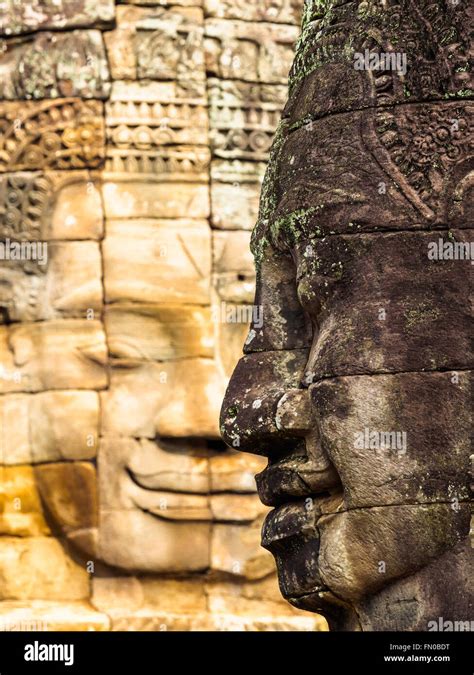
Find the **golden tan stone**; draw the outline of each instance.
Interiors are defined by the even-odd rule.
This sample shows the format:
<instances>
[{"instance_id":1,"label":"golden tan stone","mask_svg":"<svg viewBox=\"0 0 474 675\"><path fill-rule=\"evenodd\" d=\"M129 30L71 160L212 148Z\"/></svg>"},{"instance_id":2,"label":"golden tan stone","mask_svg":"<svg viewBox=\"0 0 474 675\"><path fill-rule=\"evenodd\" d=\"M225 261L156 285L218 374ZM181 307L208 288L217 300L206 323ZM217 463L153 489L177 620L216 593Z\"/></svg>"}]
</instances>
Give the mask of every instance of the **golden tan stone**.
<instances>
[{"instance_id":1,"label":"golden tan stone","mask_svg":"<svg viewBox=\"0 0 474 675\"><path fill-rule=\"evenodd\" d=\"M52 28L66 28L90 26L105 26L113 20L115 7L113 0L97 0L93 3L83 0L57 0L53 3L47 3L41 0L34 0L28 3L19 3L14 0L4 0L2 7L2 15L0 19L0 34L8 36Z\"/></svg>"},{"instance_id":2,"label":"golden tan stone","mask_svg":"<svg viewBox=\"0 0 474 675\"><path fill-rule=\"evenodd\" d=\"M215 231L213 235L213 263L214 283L220 297L226 302L242 304L253 304L255 292L255 275L253 257L250 252L250 233L245 231L233 231L229 232Z\"/></svg>"},{"instance_id":3,"label":"golden tan stone","mask_svg":"<svg viewBox=\"0 0 474 675\"><path fill-rule=\"evenodd\" d=\"M267 461L265 458L254 455L245 455L239 452L228 450L227 452L212 456L209 461L210 465L210 480L212 492L222 492L227 491L232 492L243 493L256 492L256 485L254 476L265 468Z\"/></svg>"},{"instance_id":4,"label":"golden tan stone","mask_svg":"<svg viewBox=\"0 0 474 675\"><path fill-rule=\"evenodd\" d=\"M98 242L49 242L38 245L34 243L25 245L37 248L32 250L39 258L33 264L31 260L5 260L0 271L0 282L3 287L2 302L6 309L9 321L30 321L45 320L63 317L84 317L92 311L99 313L102 305L101 258Z\"/></svg>"},{"instance_id":5,"label":"golden tan stone","mask_svg":"<svg viewBox=\"0 0 474 675\"><path fill-rule=\"evenodd\" d=\"M1 443L2 451L0 459L4 464L12 464L31 463L64 459L91 459L96 456L98 442L99 420L99 401L97 392L75 391L51 391L32 395L26 394L11 394L0 397L0 417L3 421Z\"/></svg>"},{"instance_id":6,"label":"golden tan stone","mask_svg":"<svg viewBox=\"0 0 474 675\"><path fill-rule=\"evenodd\" d=\"M164 360L187 357L209 357L213 356L214 336L210 308L190 305L153 305L119 304L107 308L105 316L105 325L109 350L111 357L150 360Z\"/></svg>"},{"instance_id":7,"label":"golden tan stone","mask_svg":"<svg viewBox=\"0 0 474 675\"><path fill-rule=\"evenodd\" d=\"M93 176L87 171L48 171L43 173L29 172L19 172L6 174L0 177L0 236L15 239L21 239L49 241L56 239L66 240L99 239L103 231L103 212L97 176Z\"/></svg>"},{"instance_id":8,"label":"golden tan stone","mask_svg":"<svg viewBox=\"0 0 474 675\"><path fill-rule=\"evenodd\" d=\"M83 100L76 98L64 98L47 101L9 101L0 103L0 122L2 130L0 137L0 172L54 169L72 169L95 168L101 166L105 157L105 139L103 113L103 104L95 100Z\"/></svg>"},{"instance_id":9,"label":"golden tan stone","mask_svg":"<svg viewBox=\"0 0 474 675\"><path fill-rule=\"evenodd\" d=\"M101 444L98 463L99 469L100 504L103 509L134 509L147 489L152 494L172 491L184 493L197 493L205 496L209 491L209 472L208 459L200 449L199 441L161 439L153 440L129 438L105 435L101 440ZM156 505L167 504L167 496L156 498Z\"/></svg>"},{"instance_id":10,"label":"golden tan stone","mask_svg":"<svg viewBox=\"0 0 474 675\"><path fill-rule=\"evenodd\" d=\"M274 0L271 2L261 2L261 0L246 0L245 3L237 3L233 0L204 0L204 5L206 16L227 19L239 19L255 23L263 21L293 24L300 26L302 3L291 0Z\"/></svg>"},{"instance_id":11,"label":"golden tan stone","mask_svg":"<svg viewBox=\"0 0 474 675\"><path fill-rule=\"evenodd\" d=\"M117 221L113 220L107 223L107 236L103 244L106 298L108 302L127 301L149 303L194 303L205 304L209 302L210 269L211 246L209 225L202 221L179 220L172 223L161 220L143 220Z\"/></svg>"},{"instance_id":12,"label":"golden tan stone","mask_svg":"<svg viewBox=\"0 0 474 675\"><path fill-rule=\"evenodd\" d=\"M142 509L123 511L101 510L100 520L98 552L99 558L112 566L128 570L135 569L148 572L165 573L179 573L205 571L209 565L210 523L198 522L193 523L185 522L167 521Z\"/></svg>"},{"instance_id":13,"label":"golden tan stone","mask_svg":"<svg viewBox=\"0 0 474 675\"><path fill-rule=\"evenodd\" d=\"M26 603L15 601L6 601L0 602L0 631L59 631L101 631L108 630L110 626L109 617L104 613L97 612L87 601L59 602L40 600L31 600Z\"/></svg>"},{"instance_id":14,"label":"golden tan stone","mask_svg":"<svg viewBox=\"0 0 474 675\"><path fill-rule=\"evenodd\" d=\"M112 615L121 610L152 610L157 614L171 610L180 614L206 612L207 602L203 579L181 579L177 580L142 576L138 577L134 576L102 577L93 577L92 586L92 603L99 611L106 611Z\"/></svg>"},{"instance_id":15,"label":"golden tan stone","mask_svg":"<svg viewBox=\"0 0 474 675\"><path fill-rule=\"evenodd\" d=\"M256 494L211 494L209 499L211 512L214 519L220 521L249 523L258 517L268 512L268 508L263 505Z\"/></svg>"},{"instance_id":16,"label":"golden tan stone","mask_svg":"<svg viewBox=\"0 0 474 675\"><path fill-rule=\"evenodd\" d=\"M0 385L2 392L34 392L44 389L87 388L102 388L106 386L107 380L105 369L106 349L104 335L101 324L97 321L66 319L68 320L13 325L8 327L0 326L0 363L1 369Z\"/></svg>"},{"instance_id":17,"label":"golden tan stone","mask_svg":"<svg viewBox=\"0 0 474 675\"><path fill-rule=\"evenodd\" d=\"M212 210L212 226L226 230L237 229L252 230L257 220L259 199L261 186L259 182L240 182L237 180L231 183L226 183L213 180L211 184Z\"/></svg>"},{"instance_id":18,"label":"golden tan stone","mask_svg":"<svg viewBox=\"0 0 474 675\"><path fill-rule=\"evenodd\" d=\"M97 515L98 509L96 475L96 469L92 463L80 462L61 462L63 463L41 464L34 467L34 476L39 493L47 507L50 518L56 532L65 533L72 530L92 528L97 525Z\"/></svg>"},{"instance_id":19,"label":"golden tan stone","mask_svg":"<svg viewBox=\"0 0 474 675\"><path fill-rule=\"evenodd\" d=\"M1 482L0 489L0 535L5 536L33 537L51 534L50 528L45 518L42 505L35 478L34 469L29 466L20 466L8 467L0 466L0 473Z\"/></svg>"},{"instance_id":20,"label":"golden tan stone","mask_svg":"<svg viewBox=\"0 0 474 675\"><path fill-rule=\"evenodd\" d=\"M162 363L129 363L111 370L110 390L102 392L103 432L134 437L154 438L157 434L164 437L189 437L220 438L218 424L219 410L225 386L222 376L213 360L195 358Z\"/></svg>"},{"instance_id":21,"label":"golden tan stone","mask_svg":"<svg viewBox=\"0 0 474 675\"><path fill-rule=\"evenodd\" d=\"M107 98L110 90L109 73L101 31L81 29L60 33L43 32L14 39L4 43L4 48L0 56L0 69L2 73L2 80L0 84L0 98L4 100L57 98L63 96L72 96L102 99Z\"/></svg>"},{"instance_id":22,"label":"golden tan stone","mask_svg":"<svg viewBox=\"0 0 474 675\"><path fill-rule=\"evenodd\" d=\"M171 219L190 218L200 219L207 218L210 210L209 189L207 185L197 183L157 182L156 178L152 179L128 181L114 181L109 179L106 173L103 189L104 206L106 217L111 219L124 218L167 218Z\"/></svg>"},{"instance_id":23,"label":"golden tan stone","mask_svg":"<svg viewBox=\"0 0 474 675\"><path fill-rule=\"evenodd\" d=\"M34 537L28 538L0 537L0 600L24 600L37 599L66 601L71 600L79 600L87 598L89 594L89 576L85 568L73 560L63 546L60 540L50 537Z\"/></svg>"}]
</instances>

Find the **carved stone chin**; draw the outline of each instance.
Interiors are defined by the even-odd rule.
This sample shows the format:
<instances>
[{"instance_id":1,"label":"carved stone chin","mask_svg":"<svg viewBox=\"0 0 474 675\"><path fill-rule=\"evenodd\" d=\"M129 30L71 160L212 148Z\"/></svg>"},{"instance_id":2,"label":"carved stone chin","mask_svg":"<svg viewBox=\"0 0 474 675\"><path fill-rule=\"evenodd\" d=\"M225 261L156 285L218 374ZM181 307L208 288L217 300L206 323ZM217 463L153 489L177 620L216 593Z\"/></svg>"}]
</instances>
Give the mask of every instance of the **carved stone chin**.
<instances>
[{"instance_id":1,"label":"carved stone chin","mask_svg":"<svg viewBox=\"0 0 474 675\"><path fill-rule=\"evenodd\" d=\"M275 507L264 522L261 544L275 556L282 594L296 607L323 613L334 630L428 630L432 620L468 620L473 611L470 468L471 395L473 358L470 343L470 282L474 252L474 233L472 229L473 109L466 83L468 3L439 1L400 6L395 3L308 3L290 79L290 93L271 152L252 241L257 277L256 300L263 322L253 322L242 357L231 379L221 411L221 431L228 445L269 458L267 468L257 475L258 492L264 504Z\"/></svg>"}]
</instances>

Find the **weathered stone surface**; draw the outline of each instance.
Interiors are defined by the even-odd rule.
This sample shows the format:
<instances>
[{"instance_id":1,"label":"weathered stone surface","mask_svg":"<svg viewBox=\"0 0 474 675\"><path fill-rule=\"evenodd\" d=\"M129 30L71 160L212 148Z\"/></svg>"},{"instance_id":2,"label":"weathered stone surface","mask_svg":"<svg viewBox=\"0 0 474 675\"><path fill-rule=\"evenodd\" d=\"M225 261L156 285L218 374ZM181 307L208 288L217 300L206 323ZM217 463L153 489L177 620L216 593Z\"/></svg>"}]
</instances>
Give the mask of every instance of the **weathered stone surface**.
<instances>
[{"instance_id":1,"label":"weathered stone surface","mask_svg":"<svg viewBox=\"0 0 474 675\"><path fill-rule=\"evenodd\" d=\"M266 21L270 22L294 24L299 26L301 18L301 14L302 4L297 0L280 0L269 2L261 2L258 0L204 0L204 8L207 16L226 19L239 19L251 22L255 22Z\"/></svg>"},{"instance_id":2,"label":"weathered stone surface","mask_svg":"<svg viewBox=\"0 0 474 675\"><path fill-rule=\"evenodd\" d=\"M424 3L415 9L363 5L362 12L358 3L330 3L323 6L315 2L305 11L302 34L290 74L290 99L286 113L297 119L314 117L351 109L401 103L469 96L472 82L468 64L469 56L469 26L472 20L472 10L468 2L461 1L455 5L448 2L434 4ZM404 61L377 62L375 68L365 64L365 51L392 57L404 55ZM368 40L367 35L378 35Z\"/></svg>"},{"instance_id":3,"label":"weathered stone surface","mask_svg":"<svg viewBox=\"0 0 474 675\"><path fill-rule=\"evenodd\" d=\"M62 462L64 463L40 464L34 467L34 476L38 491L41 496L54 531L65 534L71 531L91 528L97 525L98 514L96 470L92 463L80 462Z\"/></svg>"},{"instance_id":4,"label":"weathered stone surface","mask_svg":"<svg viewBox=\"0 0 474 675\"><path fill-rule=\"evenodd\" d=\"M106 107L107 153L106 169L109 174L139 174L144 180L148 176L157 180L194 181L207 181L209 160L207 101L204 86L196 91L187 89L177 82L129 81L113 83L111 98Z\"/></svg>"},{"instance_id":5,"label":"weathered stone surface","mask_svg":"<svg viewBox=\"0 0 474 675\"><path fill-rule=\"evenodd\" d=\"M306 2L302 34L290 77L290 97L273 143L261 195L257 225L251 238L257 273L256 306L262 309L263 322L254 317L241 359L231 379L221 412L223 438L232 447L268 457L268 467L255 477L262 502L277 507L266 517L261 542L276 558L281 592L296 607L325 614L332 630L427 631L431 617L456 617L472 615L472 555L469 527L472 505L468 489L470 411L468 401L472 363L469 327L472 221L472 139L467 27L472 10L461 0L459 9L448 3L420 3L402 8L378 3ZM217 72L217 67L209 45L209 72Z\"/></svg>"},{"instance_id":6,"label":"weathered stone surface","mask_svg":"<svg viewBox=\"0 0 474 675\"><path fill-rule=\"evenodd\" d=\"M23 466L8 467L0 466L1 483L0 504L0 536L31 537L51 534L50 528L45 518L36 484L33 467Z\"/></svg>"},{"instance_id":7,"label":"weathered stone surface","mask_svg":"<svg viewBox=\"0 0 474 675\"><path fill-rule=\"evenodd\" d=\"M72 96L101 99L107 98L110 90L108 66L101 32L96 30L83 30L64 33L44 33L10 40L4 43L5 48L0 57L0 70L3 76L0 86L0 99L14 100L19 99L40 99Z\"/></svg>"},{"instance_id":8,"label":"weathered stone surface","mask_svg":"<svg viewBox=\"0 0 474 675\"><path fill-rule=\"evenodd\" d=\"M85 568L73 560L69 552L58 539L47 537L34 537L22 539L11 537L0 537L0 599L5 600L22 600L39 599L53 601L83 600L89 596L89 576Z\"/></svg>"},{"instance_id":9,"label":"weathered stone surface","mask_svg":"<svg viewBox=\"0 0 474 675\"><path fill-rule=\"evenodd\" d=\"M334 233L351 233L398 229L403 230L439 228L444 226L469 227L472 197L467 177L472 169L473 109L472 102L445 102L397 106L333 115L292 128L288 120L282 122L273 154L272 173L279 180L268 183L262 194L260 230L281 241L293 231L300 237L306 232L316 236Z\"/></svg>"},{"instance_id":10,"label":"weathered stone surface","mask_svg":"<svg viewBox=\"0 0 474 675\"><path fill-rule=\"evenodd\" d=\"M326 630L326 625L321 617L301 614L278 598L278 590L274 577L268 577L262 581L242 583L209 582L204 585L201 579L184 579L178 580L126 576L100 578L96 576L93 580L93 605L110 616L113 630L143 630L166 631L185 630L201 631L205 630L220 631L311 630Z\"/></svg>"},{"instance_id":11,"label":"weathered stone surface","mask_svg":"<svg viewBox=\"0 0 474 675\"><path fill-rule=\"evenodd\" d=\"M176 221L140 219L129 221L110 220L107 224L107 235L103 244L106 298L108 302L177 303L205 304L209 302L211 255L210 229L206 222L181 219Z\"/></svg>"},{"instance_id":12,"label":"weathered stone surface","mask_svg":"<svg viewBox=\"0 0 474 675\"><path fill-rule=\"evenodd\" d=\"M218 618L224 619L220 630L240 630L238 621L251 618L257 622L264 616L268 617L269 627L275 626L274 630L281 630L278 626L286 620L295 622L295 630L327 630L326 621L320 616L300 613L281 598L276 575L270 575L261 580L247 581L240 583L224 581L211 582L206 584L206 592L209 599L209 611Z\"/></svg>"},{"instance_id":13,"label":"weathered stone surface","mask_svg":"<svg viewBox=\"0 0 474 675\"><path fill-rule=\"evenodd\" d=\"M44 0L36 0L26 3L19 3L14 0L1 0L2 17L0 19L0 34L6 36L27 33L37 30L55 28L67 28L91 26L105 26L111 23L114 18L115 9L113 0L98 0L92 4L84 0L75 0L71 2L67 0L58 0L52 3L44 2Z\"/></svg>"},{"instance_id":14,"label":"weathered stone surface","mask_svg":"<svg viewBox=\"0 0 474 675\"><path fill-rule=\"evenodd\" d=\"M107 381L105 369L106 349L104 334L100 323L96 321L78 320L69 319L44 323L27 323L5 327L0 325L0 362L2 369L2 377L0 381L2 393L17 392L37 392L43 389L88 388L105 388Z\"/></svg>"},{"instance_id":15,"label":"weathered stone surface","mask_svg":"<svg viewBox=\"0 0 474 675\"><path fill-rule=\"evenodd\" d=\"M211 220L213 227L220 228L227 230L235 229L251 230L256 223L258 212L258 202L261 184L257 181L247 182L234 181L233 183L224 183L216 181L212 181L211 185L212 215Z\"/></svg>"},{"instance_id":16,"label":"weathered stone surface","mask_svg":"<svg viewBox=\"0 0 474 675\"><path fill-rule=\"evenodd\" d=\"M363 594L372 594L387 584L416 570L431 562L453 547L466 536L469 529L470 509L468 504L463 505L457 510L453 510L450 504L431 504L427 505L406 505L370 508L323 516L318 522L321 539L320 572L323 582L340 597L358 601ZM386 566L379 566L382 560Z\"/></svg>"},{"instance_id":17,"label":"weathered stone surface","mask_svg":"<svg viewBox=\"0 0 474 675\"><path fill-rule=\"evenodd\" d=\"M301 615L297 617L277 617L265 615L253 617L240 616L233 614L219 614L199 613L183 615L166 612L159 614L139 611L135 613L114 614L112 618L111 630L116 631L175 631L184 632L205 631L209 632L224 631L243 631L256 632L277 631L281 632L306 631L315 631L315 624L314 619Z\"/></svg>"},{"instance_id":18,"label":"weathered stone surface","mask_svg":"<svg viewBox=\"0 0 474 675\"><path fill-rule=\"evenodd\" d=\"M96 168L104 162L104 139L103 104L95 100L82 101L76 98L65 98L47 102L41 101L5 102L0 104L0 172L31 170Z\"/></svg>"},{"instance_id":19,"label":"weathered stone surface","mask_svg":"<svg viewBox=\"0 0 474 675\"><path fill-rule=\"evenodd\" d=\"M163 360L192 357L213 357L214 336L210 308L198 306L178 304L174 305L140 305L132 304L126 305L121 303L106 309L105 326L110 357L150 360Z\"/></svg>"},{"instance_id":20,"label":"weathered stone surface","mask_svg":"<svg viewBox=\"0 0 474 675\"><path fill-rule=\"evenodd\" d=\"M15 601L1 601L0 606L0 631L100 631L109 630L110 622L107 614L98 612L86 601L66 602L57 602L45 600L30 600L26 603Z\"/></svg>"},{"instance_id":21,"label":"weathered stone surface","mask_svg":"<svg viewBox=\"0 0 474 675\"><path fill-rule=\"evenodd\" d=\"M59 239L64 240L97 239L101 237L103 229L103 216L101 199L96 177L92 177L88 171L60 172L49 171L45 173L22 172L0 176L0 234L2 239L7 237L19 240L50 240Z\"/></svg>"},{"instance_id":22,"label":"weathered stone surface","mask_svg":"<svg viewBox=\"0 0 474 675\"><path fill-rule=\"evenodd\" d=\"M106 217L111 219L124 218L163 218L176 219L187 218L202 219L208 217L210 208L208 186L204 184L192 183L161 182L157 176L144 176L143 180L127 181L113 180L114 176L107 173L103 187L104 205Z\"/></svg>"},{"instance_id":23,"label":"weathered stone surface","mask_svg":"<svg viewBox=\"0 0 474 675\"><path fill-rule=\"evenodd\" d=\"M173 9L120 6L117 10L117 29L105 35L105 37L112 76L115 80L136 79L177 80L198 82L205 79L203 48L202 10L195 8L184 8L174 7Z\"/></svg>"},{"instance_id":24,"label":"weathered stone surface","mask_svg":"<svg viewBox=\"0 0 474 675\"><path fill-rule=\"evenodd\" d=\"M102 511L100 517L99 540L98 552L100 559L115 567L153 572L195 572L205 570L209 564L209 549L210 523L196 522L190 527L188 522L166 521L139 507L135 510L121 511ZM147 546L143 546L143 541L147 541Z\"/></svg>"},{"instance_id":25,"label":"weathered stone surface","mask_svg":"<svg viewBox=\"0 0 474 675\"><path fill-rule=\"evenodd\" d=\"M207 71L223 79L240 79L246 81L286 85L293 54L293 46L299 35L298 27L265 23L254 24L246 21L213 19L208 19L205 25L205 50Z\"/></svg>"},{"instance_id":26,"label":"weathered stone surface","mask_svg":"<svg viewBox=\"0 0 474 675\"><path fill-rule=\"evenodd\" d=\"M150 363L125 362L112 370L110 389L102 394L103 432L121 435L154 439L156 435L166 437L193 437L218 438L218 409L225 385L214 360L195 358L161 363ZM197 391L201 392L199 398L195 397Z\"/></svg>"},{"instance_id":27,"label":"weathered stone surface","mask_svg":"<svg viewBox=\"0 0 474 675\"><path fill-rule=\"evenodd\" d=\"M211 566L213 570L230 573L250 580L262 578L274 572L274 563L270 554L261 548L260 543L261 519L257 519L250 525L218 524L213 525L211 551Z\"/></svg>"},{"instance_id":28,"label":"weathered stone surface","mask_svg":"<svg viewBox=\"0 0 474 675\"><path fill-rule=\"evenodd\" d=\"M282 85L251 84L246 82L210 78L208 86L211 148L217 157L228 158L238 158L244 160L266 160L286 97L287 89Z\"/></svg>"},{"instance_id":29,"label":"weathered stone surface","mask_svg":"<svg viewBox=\"0 0 474 675\"><path fill-rule=\"evenodd\" d=\"M243 231L234 231L230 232L213 232L213 261L214 283L220 298L225 302L241 304L253 304L255 292L255 271L249 245L250 239L250 233Z\"/></svg>"},{"instance_id":30,"label":"weathered stone surface","mask_svg":"<svg viewBox=\"0 0 474 675\"><path fill-rule=\"evenodd\" d=\"M94 458L97 453L99 425L99 400L97 392L75 391L67 391L45 392L33 395L19 394L4 395L0 399L0 417L3 421L2 432L0 461L6 465L62 460L81 460Z\"/></svg>"},{"instance_id":31,"label":"weathered stone surface","mask_svg":"<svg viewBox=\"0 0 474 675\"><path fill-rule=\"evenodd\" d=\"M217 324L218 340L218 347L216 356L220 363L224 371L226 378L229 378L233 371L241 356L242 346L248 334L248 328L249 318L253 310L252 305L234 305L224 302L222 302L212 307L213 317ZM228 321L229 316L233 319L238 318L238 321Z\"/></svg>"},{"instance_id":32,"label":"weathered stone surface","mask_svg":"<svg viewBox=\"0 0 474 675\"><path fill-rule=\"evenodd\" d=\"M321 443L335 466L344 485L346 508L355 508L407 503L452 502L455 509L457 503L469 499L469 479L468 472L470 449L469 429L471 416L470 395L472 384L472 373L464 371L456 375L452 373L410 373L364 377L337 378L318 383L311 388L311 396L321 435ZM424 411L431 406L438 414L426 417ZM453 418L457 420L456 426L451 425Z\"/></svg>"},{"instance_id":33,"label":"weathered stone surface","mask_svg":"<svg viewBox=\"0 0 474 675\"><path fill-rule=\"evenodd\" d=\"M4 261L0 275L0 280L4 288L0 302L6 321L27 321L44 320L65 317L84 317L88 312L99 313L102 305L101 258L98 244L93 242L50 242L41 249L36 249L40 255L39 261Z\"/></svg>"},{"instance_id":34,"label":"weathered stone surface","mask_svg":"<svg viewBox=\"0 0 474 675\"><path fill-rule=\"evenodd\" d=\"M430 243L457 237L455 233L412 232L325 237L324 241L316 239L297 245L298 294L302 304L319 326L319 335L306 368L307 383L311 382L311 372L317 379L329 375L409 371L416 370L441 370L471 367L470 334L469 286L465 280L471 269L470 260L429 260ZM417 283L409 285L405 282L416 274ZM315 258L310 257L307 250L313 250Z\"/></svg>"}]
</instances>

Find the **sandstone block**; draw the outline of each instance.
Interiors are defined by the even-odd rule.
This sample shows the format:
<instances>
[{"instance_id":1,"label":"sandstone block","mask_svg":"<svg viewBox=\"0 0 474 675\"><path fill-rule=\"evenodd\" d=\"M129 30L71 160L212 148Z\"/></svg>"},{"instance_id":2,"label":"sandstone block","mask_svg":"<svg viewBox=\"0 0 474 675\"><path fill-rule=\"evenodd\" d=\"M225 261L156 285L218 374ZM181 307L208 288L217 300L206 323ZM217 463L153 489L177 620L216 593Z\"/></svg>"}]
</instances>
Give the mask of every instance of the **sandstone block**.
<instances>
[{"instance_id":1,"label":"sandstone block","mask_svg":"<svg viewBox=\"0 0 474 675\"><path fill-rule=\"evenodd\" d=\"M219 406L223 396L225 384L215 362L210 359L192 359L155 364L124 363L112 370L110 389L102 394L103 432L121 435L154 439L156 435L175 438L186 437L219 438L218 423Z\"/></svg>"},{"instance_id":2,"label":"sandstone block","mask_svg":"<svg viewBox=\"0 0 474 675\"><path fill-rule=\"evenodd\" d=\"M50 537L33 537L21 539L13 537L0 537L0 596L2 600L28 600L35 599L53 601L83 600L89 596L89 576L84 567L74 561L62 544L60 540Z\"/></svg>"},{"instance_id":3,"label":"sandstone block","mask_svg":"<svg viewBox=\"0 0 474 675\"><path fill-rule=\"evenodd\" d=\"M132 305L118 304L108 308L105 317L105 323L109 352L112 357L149 360L165 360L190 357L212 357L214 341L210 308L206 308L189 305Z\"/></svg>"},{"instance_id":4,"label":"sandstone block","mask_svg":"<svg viewBox=\"0 0 474 675\"><path fill-rule=\"evenodd\" d=\"M109 630L110 621L106 613L97 612L87 601L59 602L44 600L29 600L28 602L10 601L4 601L0 603L0 631L100 631Z\"/></svg>"},{"instance_id":5,"label":"sandstone block","mask_svg":"<svg viewBox=\"0 0 474 675\"><path fill-rule=\"evenodd\" d=\"M286 85L290 68L293 58L293 46L299 35L298 27L265 23L252 23L237 20L229 21L218 19L208 19L205 26L205 49L207 71L223 79L240 79L246 81Z\"/></svg>"},{"instance_id":6,"label":"sandstone block","mask_svg":"<svg viewBox=\"0 0 474 675\"><path fill-rule=\"evenodd\" d=\"M0 56L0 68L3 75L0 87L0 99L14 100L21 99L39 99L75 96L82 98L106 99L110 90L108 66L101 32L96 30L81 30L64 33L41 33L34 35L10 40L5 43L6 48Z\"/></svg>"},{"instance_id":7,"label":"sandstone block","mask_svg":"<svg viewBox=\"0 0 474 675\"><path fill-rule=\"evenodd\" d=\"M211 253L210 231L207 222L183 220L172 222L159 220L110 221L107 226L107 235L103 245L106 295L108 302L126 301L148 303L195 303L206 304L209 300Z\"/></svg>"},{"instance_id":8,"label":"sandstone block","mask_svg":"<svg viewBox=\"0 0 474 675\"><path fill-rule=\"evenodd\" d=\"M103 226L103 217L101 199L96 177L91 176L88 171L60 172L49 171L44 173L22 172L0 176L0 235L2 239L8 237L13 240L37 240L48 241L56 239L67 240L98 239L102 236Z\"/></svg>"},{"instance_id":9,"label":"sandstone block","mask_svg":"<svg viewBox=\"0 0 474 675\"><path fill-rule=\"evenodd\" d=\"M94 321L67 319L69 320L12 325L8 327L0 326L0 362L2 369L1 388L3 393L16 392L35 392L45 389L86 388L102 388L106 386L107 380L105 369L106 349L104 335L100 322Z\"/></svg>"},{"instance_id":10,"label":"sandstone block","mask_svg":"<svg viewBox=\"0 0 474 675\"><path fill-rule=\"evenodd\" d=\"M111 219L122 218L166 218L173 219L188 218L203 219L209 216L210 207L208 186L197 183L178 183L174 182L166 183L159 182L156 177L144 176L144 180L117 181L111 180L107 173L103 187L104 206L106 217Z\"/></svg>"},{"instance_id":11,"label":"sandstone block","mask_svg":"<svg viewBox=\"0 0 474 675\"><path fill-rule=\"evenodd\" d=\"M52 4L46 3L41 0L34 0L28 4L18 3L14 0L5 0L2 4L2 16L0 20L0 34L6 36L32 32L37 30L94 26L105 26L110 24L114 18L115 9L113 0L98 0L92 4L85 0L75 0L71 2L67 0L58 0Z\"/></svg>"},{"instance_id":12,"label":"sandstone block","mask_svg":"<svg viewBox=\"0 0 474 675\"><path fill-rule=\"evenodd\" d=\"M0 417L3 421L2 428L2 449L1 462L7 465L62 460L77 460L92 459L97 453L99 425L99 401L97 392L87 391L51 391L32 395L26 394L13 394L5 395L0 398Z\"/></svg>"},{"instance_id":13,"label":"sandstone block","mask_svg":"<svg viewBox=\"0 0 474 675\"><path fill-rule=\"evenodd\" d=\"M204 68L203 45L202 10L195 8L182 8L176 7L172 9L118 6L117 11L117 29L105 35L112 76L115 80L135 79L178 80L204 80L205 75Z\"/></svg>"}]
</instances>

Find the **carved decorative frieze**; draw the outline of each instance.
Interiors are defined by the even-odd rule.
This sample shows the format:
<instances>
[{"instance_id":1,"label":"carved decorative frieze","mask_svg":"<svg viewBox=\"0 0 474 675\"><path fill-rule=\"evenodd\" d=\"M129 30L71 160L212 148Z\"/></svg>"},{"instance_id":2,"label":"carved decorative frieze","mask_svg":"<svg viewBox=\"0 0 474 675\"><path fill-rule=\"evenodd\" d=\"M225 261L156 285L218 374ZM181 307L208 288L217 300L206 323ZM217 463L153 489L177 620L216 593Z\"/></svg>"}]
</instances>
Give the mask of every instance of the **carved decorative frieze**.
<instances>
[{"instance_id":1,"label":"carved decorative frieze","mask_svg":"<svg viewBox=\"0 0 474 675\"><path fill-rule=\"evenodd\" d=\"M31 102L0 102L0 172L26 170L65 169L94 168L102 165L105 149L103 103L94 100L86 101L72 98L51 101Z\"/></svg>"},{"instance_id":2,"label":"carved decorative frieze","mask_svg":"<svg viewBox=\"0 0 474 675\"><path fill-rule=\"evenodd\" d=\"M229 21L218 19L208 19L205 25L205 42L206 68L209 73L224 79L240 79L246 81L286 85L293 56L294 44L300 32L296 26L278 25L267 23L256 24L244 21Z\"/></svg>"}]
</instances>

